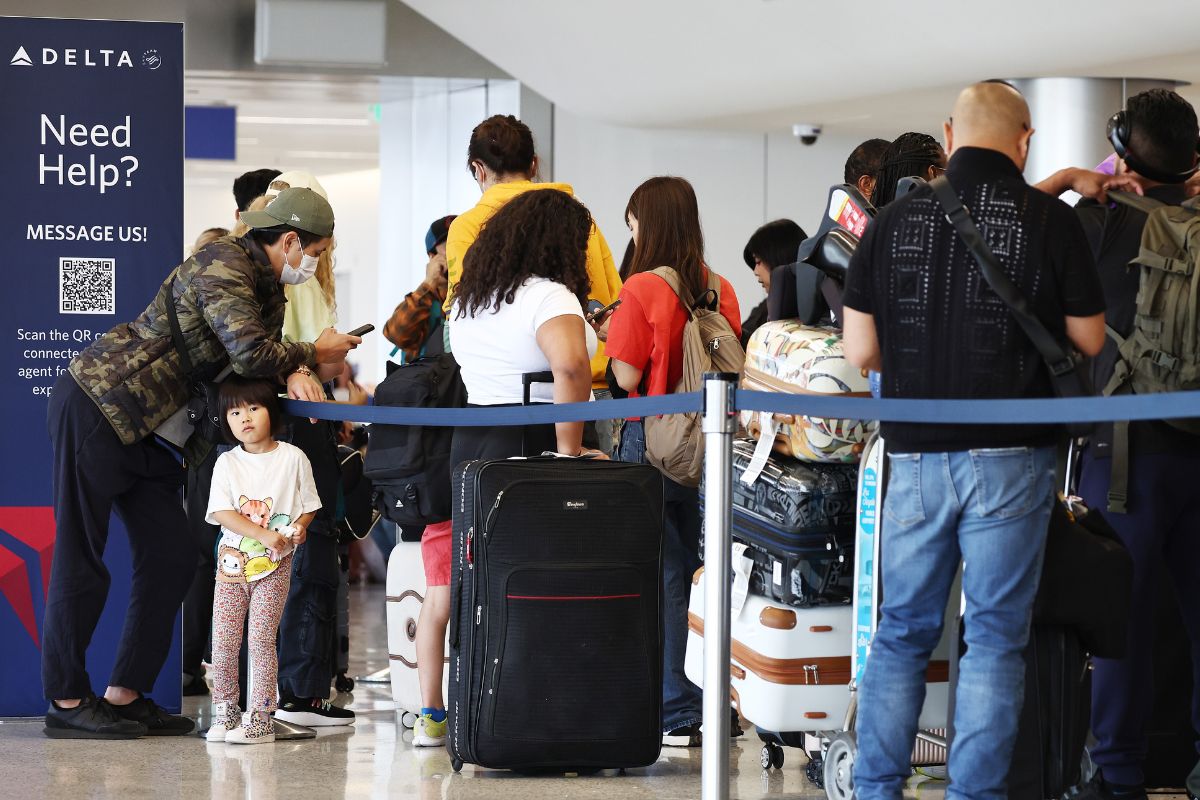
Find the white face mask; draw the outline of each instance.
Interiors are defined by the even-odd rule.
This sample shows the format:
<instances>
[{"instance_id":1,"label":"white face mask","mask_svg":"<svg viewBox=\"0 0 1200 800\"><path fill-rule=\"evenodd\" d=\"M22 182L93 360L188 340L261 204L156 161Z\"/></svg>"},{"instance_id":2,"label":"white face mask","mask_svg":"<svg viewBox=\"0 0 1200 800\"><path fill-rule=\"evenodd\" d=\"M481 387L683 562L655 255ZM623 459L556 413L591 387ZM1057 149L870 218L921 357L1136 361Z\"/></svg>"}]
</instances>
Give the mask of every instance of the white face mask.
<instances>
[{"instance_id":1,"label":"white face mask","mask_svg":"<svg viewBox=\"0 0 1200 800\"><path fill-rule=\"evenodd\" d=\"M301 284L311 279L315 274L318 263L318 257L309 255L301 250L301 259L298 267L293 268L288 261L286 249L284 255L284 264L280 280L282 284L296 285Z\"/></svg>"}]
</instances>

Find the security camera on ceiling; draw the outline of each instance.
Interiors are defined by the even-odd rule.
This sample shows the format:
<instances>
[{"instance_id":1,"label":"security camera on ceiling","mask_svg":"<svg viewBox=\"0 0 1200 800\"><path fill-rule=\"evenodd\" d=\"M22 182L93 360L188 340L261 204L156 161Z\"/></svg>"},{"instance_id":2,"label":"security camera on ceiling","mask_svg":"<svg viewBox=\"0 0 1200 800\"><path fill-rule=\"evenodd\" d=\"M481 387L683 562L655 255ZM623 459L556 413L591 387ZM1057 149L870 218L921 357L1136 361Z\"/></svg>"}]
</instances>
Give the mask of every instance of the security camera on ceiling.
<instances>
[{"instance_id":1,"label":"security camera on ceiling","mask_svg":"<svg viewBox=\"0 0 1200 800\"><path fill-rule=\"evenodd\" d=\"M794 124L792 130L794 136L804 145L812 145L816 143L822 131L821 125L807 124Z\"/></svg>"}]
</instances>

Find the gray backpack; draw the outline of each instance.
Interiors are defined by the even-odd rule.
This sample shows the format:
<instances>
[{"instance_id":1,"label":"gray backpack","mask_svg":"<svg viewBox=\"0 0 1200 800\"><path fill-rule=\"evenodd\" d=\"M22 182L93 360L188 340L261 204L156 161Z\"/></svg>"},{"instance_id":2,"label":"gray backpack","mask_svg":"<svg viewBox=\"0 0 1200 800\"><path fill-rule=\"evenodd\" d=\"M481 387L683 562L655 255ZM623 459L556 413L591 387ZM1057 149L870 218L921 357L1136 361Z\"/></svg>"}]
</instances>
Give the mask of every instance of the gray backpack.
<instances>
[{"instance_id":1,"label":"gray backpack","mask_svg":"<svg viewBox=\"0 0 1200 800\"><path fill-rule=\"evenodd\" d=\"M687 393L701 390L704 372L727 372L741 375L744 368L745 352L728 321L720 312L720 277L709 269L708 292L714 293L716 311L708 309L700 297L690 303L684 300L680 276L672 267L660 267L650 271L667 283L677 295L688 316L682 339L683 361L681 377L672 393ZM643 418L647 461L659 469L665 476L682 485L693 487L699 486L703 471L704 442L699 412Z\"/></svg>"},{"instance_id":2,"label":"gray backpack","mask_svg":"<svg viewBox=\"0 0 1200 800\"><path fill-rule=\"evenodd\" d=\"M1114 374L1102 393L1106 396L1121 394L1146 394L1200 389L1200 204L1200 200L1190 200L1179 207L1126 192L1108 192L1111 199L1148 214L1137 256L1129 265L1141 269L1134 327L1127 339L1108 326L1107 335L1117 343L1119 355ZM1129 422L1115 422L1108 510L1125 514L1128 488ZM1200 435L1200 417L1166 420L1167 424L1191 434Z\"/></svg>"}]
</instances>

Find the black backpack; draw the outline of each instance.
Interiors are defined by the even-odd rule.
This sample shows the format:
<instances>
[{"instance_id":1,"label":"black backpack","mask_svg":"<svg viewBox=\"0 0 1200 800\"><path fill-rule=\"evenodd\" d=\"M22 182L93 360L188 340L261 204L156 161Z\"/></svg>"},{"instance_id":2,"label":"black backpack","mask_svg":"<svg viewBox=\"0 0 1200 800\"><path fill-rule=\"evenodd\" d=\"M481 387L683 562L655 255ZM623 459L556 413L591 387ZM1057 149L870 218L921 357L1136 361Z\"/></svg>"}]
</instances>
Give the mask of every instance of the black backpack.
<instances>
[{"instance_id":1,"label":"black backpack","mask_svg":"<svg viewBox=\"0 0 1200 800\"><path fill-rule=\"evenodd\" d=\"M401 527L416 527L449 520L451 515L451 472L450 455L453 427L374 425L369 428L369 442L364 473L373 485L375 506L383 515ZM466 406L466 389L461 379L458 365L451 354L444 354L419 359L394 369L376 388L374 403L378 406L441 408L457 408Z\"/></svg>"}]
</instances>

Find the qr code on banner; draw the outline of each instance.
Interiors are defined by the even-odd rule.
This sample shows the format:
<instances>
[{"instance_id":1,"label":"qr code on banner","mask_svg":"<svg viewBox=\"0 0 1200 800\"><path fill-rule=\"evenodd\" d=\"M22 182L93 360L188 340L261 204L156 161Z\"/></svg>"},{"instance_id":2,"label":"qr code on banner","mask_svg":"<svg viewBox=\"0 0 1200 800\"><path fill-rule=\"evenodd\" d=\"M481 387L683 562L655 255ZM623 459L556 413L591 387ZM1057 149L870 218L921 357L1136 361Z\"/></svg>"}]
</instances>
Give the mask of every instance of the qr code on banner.
<instances>
[{"instance_id":1,"label":"qr code on banner","mask_svg":"<svg viewBox=\"0 0 1200 800\"><path fill-rule=\"evenodd\" d=\"M59 313L96 314L115 314L115 258L60 258L60 286Z\"/></svg>"}]
</instances>

